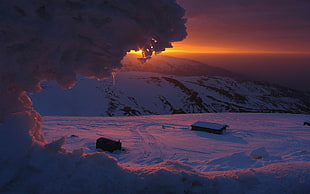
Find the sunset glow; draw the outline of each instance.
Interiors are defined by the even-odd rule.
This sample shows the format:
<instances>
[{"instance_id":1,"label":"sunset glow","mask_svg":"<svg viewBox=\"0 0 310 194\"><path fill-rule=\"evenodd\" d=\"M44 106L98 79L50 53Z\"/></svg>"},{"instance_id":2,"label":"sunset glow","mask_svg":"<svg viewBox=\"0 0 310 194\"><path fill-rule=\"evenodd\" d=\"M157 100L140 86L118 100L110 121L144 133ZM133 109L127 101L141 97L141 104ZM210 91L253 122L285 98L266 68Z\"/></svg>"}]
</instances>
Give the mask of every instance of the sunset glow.
<instances>
[{"instance_id":1,"label":"sunset glow","mask_svg":"<svg viewBox=\"0 0 310 194\"><path fill-rule=\"evenodd\" d=\"M234 47L224 47L208 46L190 45L186 45L181 42L179 43L175 43L173 44L173 48L168 48L164 51L161 53L168 54L176 54L180 53L195 54L310 54L310 52L304 51L297 51L279 50L273 49L275 50L269 49L250 49Z\"/></svg>"},{"instance_id":2,"label":"sunset glow","mask_svg":"<svg viewBox=\"0 0 310 194\"><path fill-rule=\"evenodd\" d=\"M129 50L131 51L127 53L129 54L135 54L142 55L143 51L142 49L138 50Z\"/></svg>"},{"instance_id":3,"label":"sunset glow","mask_svg":"<svg viewBox=\"0 0 310 194\"><path fill-rule=\"evenodd\" d=\"M188 45L181 42L175 42L177 43L173 43L173 48L167 48L161 53L163 54L170 55L186 53L187 54L290 54L300 54L305 55L310 54L310 52L306 51L301 51L273 49L256 49L250 48L252 49L233 47L234 46L228 47L205 46L195 45ZM142 56L143 52L142 50L129 50L131 51L127 53L129 54L133 54L140 55Z\"/></svg>"},{"instance_id":4,"label":"sunset glow","mask_svg":"<svg viewBox=\"0 0 310 194\"><path fill-rule=\"evenodd\" d=\"M310 54L310 35L309 16L308 11L310 7L310 2L302 1L252 1L248 2L244 1L231 1L225 0L216 2L212 1L198 0L187 1L183 0L177 0L186 10L188 36L184 41L173 43L174 48L168 48L164 53L168 54L181 53L239 54Z\"/></svg>"}]
</instances>

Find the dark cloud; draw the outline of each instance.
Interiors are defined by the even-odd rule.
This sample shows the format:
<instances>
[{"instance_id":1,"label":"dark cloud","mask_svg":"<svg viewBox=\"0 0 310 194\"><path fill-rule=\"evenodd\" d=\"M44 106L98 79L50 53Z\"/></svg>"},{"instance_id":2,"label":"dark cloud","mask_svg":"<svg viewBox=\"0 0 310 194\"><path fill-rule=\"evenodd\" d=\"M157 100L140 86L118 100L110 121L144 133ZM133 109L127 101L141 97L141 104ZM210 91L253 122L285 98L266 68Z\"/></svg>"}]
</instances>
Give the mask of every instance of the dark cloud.
<instances>
[{"instance_id":1,"label":"dark cloud","mask_svg":"<svg viewBox=\"0 0 310 194\"><path fill-rule=\"evenodd\" d=\"M255 22L255 25L265 25L271 24L270 26L277 22L281 23L281 25L297 25L291 23L296 22L305 26L310 25L310 1L301 0L301 1L284 0L284 1L240 1L233 1L227 0L223 1L213 1L193 0L191 1L179 0L181 4L185 7L188 18L206 16L210 18L215 18L219 20L224 21L238 23L251 23Z\"/></svg>"},{"instance_id":2,"label":"dark cloud","mask_svg":"<svg viewBox=\"0 0 310 194\"><path fill-rule=\"evenodd\" d=\"M309 13L310 3L308 0L302 0L298 1L294 0L264 0L258 1L236 0L224 0L216 1L194 0L189 1L185 0L177 0L186 10L187 16L192 17L207 14L213 15L220 14L228 14L239 13L246 14L250 13L259 15L268 13L271 17L275 13L282 12L282 16L287 17L295 17L299 18L300 17L309 19L310 15Z\"/></svg>"}]
</instances>

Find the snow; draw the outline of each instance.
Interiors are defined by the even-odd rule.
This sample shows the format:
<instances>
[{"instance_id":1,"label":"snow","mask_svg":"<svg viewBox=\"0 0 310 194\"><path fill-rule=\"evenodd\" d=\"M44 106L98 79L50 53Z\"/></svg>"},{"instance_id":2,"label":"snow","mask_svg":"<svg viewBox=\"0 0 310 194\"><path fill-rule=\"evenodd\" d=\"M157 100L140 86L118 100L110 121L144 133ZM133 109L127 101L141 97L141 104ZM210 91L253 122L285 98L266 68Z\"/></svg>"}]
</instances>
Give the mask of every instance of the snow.
<instances>
[{"instance_id":1,"label":"snow","mask_svg":"<svg viewBox=\"0 0 310 194\"><path fill-rule=\"evenodd\" d=\"M171 42L182 40L186 35L184 11L174 0L156 0L139 2L131 0L113 1L103 1L99 0L87 1L76 0L68 1L45 1L2 0L0 4L1 59L0 68L1 83L0 88L0 193L162 193L258 193L309 193L309 135L307 126L300 126L300 120L309 120L307 115L267 115L212 114L138 117L46 117L41 131L42 118L33 108L27 93L34 93L41 90L41 82L53 80L62 88L72 88L76 83L77 75L100 79L105 78L122 66L120 62L129 50L143 48L146 59L154 52L159 52L171 46ZM231 127L231 132L220 137L188 130L189 123L207 118L211 122L227 122ZM100 152L94 148L96 138L103 136L120 139L126 150L112 153ZM74 101L73 105L82 104L81 112L89 105ZM49 101L54 96L49 95Z\"/></svg>"},{"instance_id":2,"label":"snow","mask_svg":"<svg viewBox=\"0 0 310 194\"><path fill-rule=\"evenodd\" d=\"M303 125L303 120L310 115L279 114L213 113L206 113L204 114L172 115L140 116L136 117L55 117L51 116L45 117L43 129L44 136L50 141L66 136L66 145L63 147L71 151L82 147L85 153L94 153L99 151L95 149L96 138L104 137L121 141L125 151L121 152L112 152L111 156L117 158L118 162L126 166L146 166L169 160L177 160L189 165L202 172L224 170L234 170L246 168L255 168L264 166L272 163L300 161L310 161L310 138L309 127ZM207 120L214 123L225 123L230 126L224 135L220 135L197 131L191 131L191 124L198 120ZM252 160L253 155L263 155L262 160Z\"/></svg>"},{"instance_id":3,"label":"snow","mask_svg":"<svg viewBox=\"0 0 310 194\"><path fill-rule=\"evenodd\" d=\"M234 112L238 111L245 112L270 112L275 111L301 113L310 113L310 108L306 100L303 103L302 99L307 99L307 96L300 96L296 92L273 87L273 86L258 84L254 82L239 82L231 78L214 76L177 76L146 72L119 72L115 77L115 85L111 79L99 81L91 79L81 78L74 88L64 91L53 82L45 82L43 86L45 88L42 92L31 95L36 110L45 116L119 116L128 115L130 111L125 111L125 107L129 107L136 112L131 115L169 114L177 110L182 110L187 113L218 112ZM278 96L284 96L291 100L284 100Z\"/></svg>"},{"instance_id":4,"label":"snow","mask_svg":"<svg viewBox=\"0 0 310 194\"><path fill-rule=\"evenodd\" d=\"M46 149L36 145L29 154L26 166L11 182L3 187L0 192L11 193L81 193L85 192L94 193L218 193L310 193L310 136L309 127L303 125L304 120L309 120L309 115L284 114L240 113L203 113L205 114L165 115L130 117L76 117L52 116L44 117L43 134L50 143L46 145ZM190 131L190 125L198 120L205 120L215 123L227 123L230 127L224 135L219 135L197 131ZM96 150L95 143L98 137L104 137L121 140L125 151L116 151L112 153ZM7 171L13 170L13 166L8 165Z\"/></svg>"},{"instance_id":5,"label":"snow","mask_svg":"<svg viewBox=\"0 0 310 194\"><path fill-rule=\"evenodd\" d=\"M142 49L145 58L149 58L154 53L158 53L172 47L171 42L183 40L187 36L184 17L185 11L173 0L152 0L137 2L132 0L112 1L94 0L90 1L78 0L58 0L54 1L44 0L37 1L11 0L0 0L0 78L1 82L0 89L0 192L19 193L56 193L70 193L74 191L85 193L89 189L83 190L80 186L76 189L71 188L73 182L77 185L84 183L83 179L96 175L103 168L98 165L86 176L82 172L88 170L93 164L103 163L112 168L103 167L108 171L113 173L122 168L117 166L115 160L102 154L84 155L81 149L75 150L71 153L62 148L66 138L59 139L47 144L41 132L42 116L34 110L31 101L27 94L42 91L41 82L54 80L60 87L65 89L72 88L77 82L76 76L80 75L91 78L102 79L109 77L116 69L121 68L121 59L132 49L136 50ZM87 184L84 188L88 188L92 184ZM78 169L77 174L73 173ZM68 185L65 180L69 181ZM125 173L122 169L121 173Z\"/></svg>"}]
</instances>

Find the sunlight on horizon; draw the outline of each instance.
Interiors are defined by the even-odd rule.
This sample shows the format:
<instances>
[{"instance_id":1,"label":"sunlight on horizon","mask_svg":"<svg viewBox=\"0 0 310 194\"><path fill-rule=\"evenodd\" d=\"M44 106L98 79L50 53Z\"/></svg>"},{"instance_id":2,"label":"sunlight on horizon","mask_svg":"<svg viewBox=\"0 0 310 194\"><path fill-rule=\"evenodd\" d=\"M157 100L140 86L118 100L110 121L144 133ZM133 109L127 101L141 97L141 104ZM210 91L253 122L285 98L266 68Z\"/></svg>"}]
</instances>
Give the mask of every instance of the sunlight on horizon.
<instances>
[{"instance_id":1,"label":"sunlight on horizon","mask_svg":"<svg viewBox=\"0 0 310 194\"><path fill-rule=\"evenodd\" d=\"M244 55L251 54L276 54L282 55L280 54L295 55L306 55L310 54L310 52L295 51L275 50L250 49L238 48L223 47L207 46L199 46L185 45L181 43L183 42L174 42L172 48L166 48L165 51L162 51L161 54L167 54L165 55L174 54L246 54ZM143 52L141 48L140 50L131 50L127 53L130 54L142 55ZM152 54L156 55L155 53Z\"/></svg>"},{"instance_id":2,"label":"sunlight on horizon","mask_svg":"<svg viewBox=\"0 0 310 194\"><path fill-rule=\"evenodd\" d=\"M143 50L141 49L137 50L131 50L128 52L126 53L133 54L142 54Z\"/></svg>"},{"instance_id":3,"label":"sunlight on horizon","mask_svg":"<svg viewBox=\"0 0 310 194\"><path fill-rule=\"evenodd\" d=\"M201 46L189 45L185 45L181 43L183 42L176 42L178 43L173 43L173 48L168 48L164 51L161 53L168 54L186 53L191 54L310 54L310 52L295 51L279 50L271 50L265 49L267 50L259 49L250 49L227 47Z\"/></svg>"}]
</instances>

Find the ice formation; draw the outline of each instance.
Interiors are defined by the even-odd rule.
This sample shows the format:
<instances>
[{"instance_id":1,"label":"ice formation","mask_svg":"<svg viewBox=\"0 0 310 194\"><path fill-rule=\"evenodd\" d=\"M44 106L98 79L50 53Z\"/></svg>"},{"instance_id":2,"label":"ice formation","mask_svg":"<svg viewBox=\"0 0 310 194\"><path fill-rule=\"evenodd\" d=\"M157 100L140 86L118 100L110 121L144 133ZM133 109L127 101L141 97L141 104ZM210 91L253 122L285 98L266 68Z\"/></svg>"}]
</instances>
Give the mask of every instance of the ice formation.
<instances>
[{"instance_id":1,"label":"ice formation","mask_svg":"<svg viewBox=\"0 0 310 194\"><path fill-rule=\"evenodd\" d=\"M0 166L16 166L15 171L9 170L0 170L0 188L14 178L35 145L45 145L46 141L41 133L41 117L32 107L31 101L26 94L41 91L40 82L47 80L55 80L62 88L66 89L75 86L77 75L101 79L109 76L114 69L121 67L120 61L129 50L143 50L143 58L149 58L154 52L158 53L171 46L171 42L183 40L186 36L186 31L184 15L184 10L173 0L92 0L88 1L80 0L1 0L0 5L0 97Z\"/></svg>"}]
</instances>

